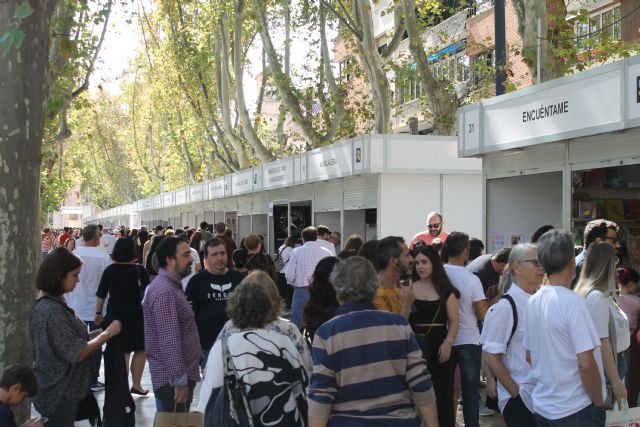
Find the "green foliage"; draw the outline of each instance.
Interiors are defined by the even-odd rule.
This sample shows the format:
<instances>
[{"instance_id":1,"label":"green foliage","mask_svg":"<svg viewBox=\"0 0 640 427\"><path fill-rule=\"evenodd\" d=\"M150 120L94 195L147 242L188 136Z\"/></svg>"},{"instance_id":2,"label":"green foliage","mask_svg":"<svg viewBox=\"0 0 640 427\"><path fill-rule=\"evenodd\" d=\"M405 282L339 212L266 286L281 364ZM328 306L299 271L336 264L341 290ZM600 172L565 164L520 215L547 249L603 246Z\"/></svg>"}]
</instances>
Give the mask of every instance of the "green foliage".
<instances>
[{"instance_id":1,"label":"green foliage","mask_svg":"<svg viewBox=\"0 0 640 427\"><path fill-rule=\"evenodd\" d=\"M18 49L20 48L25 37L25 33L19 28L22 21L29 17L33 12L28 0L24 0L23 2L17 5L14 14L12 21L10 22L5 31L0 37L0 46L2 50L3 56L5 56L10 52L12 48Z\"/></svg>"},{"instance_id":2,"label":"green foliage","mask_svg":"<svg viewBox=\"0 0 640 427\"><path fill-rule=\"evenodd\" d=\"M66 174L61 177L56 174L50 176L43 172L42 170L40 186L40 191L41 213L52 213L58 211L62 205L68 190L72 185L72 178Z\"/></svg>"}]
</instances>

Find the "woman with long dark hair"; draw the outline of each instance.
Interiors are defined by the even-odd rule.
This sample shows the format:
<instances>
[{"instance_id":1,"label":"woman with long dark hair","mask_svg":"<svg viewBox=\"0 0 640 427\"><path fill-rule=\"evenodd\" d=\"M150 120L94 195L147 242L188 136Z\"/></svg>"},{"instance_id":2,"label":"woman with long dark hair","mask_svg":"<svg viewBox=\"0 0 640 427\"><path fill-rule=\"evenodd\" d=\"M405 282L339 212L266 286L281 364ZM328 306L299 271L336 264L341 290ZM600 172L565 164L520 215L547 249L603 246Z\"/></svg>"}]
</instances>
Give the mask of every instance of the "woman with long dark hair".
<instances>
[{"instance_id":1,"label":"woman with long dark hair","mask_svg":"<svg viewBox=\"0 0 640 427\"><path fill-rule=\"evenodd\" d=\"M339 305L334 288L330 282L329 277L335 265L338 261L338 258L332 256L321 259L316 266L309 285L309 293L310 297L303 310L303 322L305 338L312 342L316 329L321 325L334 316L335 312Z\"/></svg>"},{"instance_id":2,"label":"woman with long dark hair","mask_svg":"<svg viewBox=\"0 0 640 427\"><path fill-rule=\"evenodd\" d=\"M412 311L409 316L409 322L422 348L424 357L431 373L438 411L439 425L443 427L452 427L456 424L453 410L454 392L453 388L454 380L455 363L451 356L451 347L457 335L459 326L459 309L458 300L461 294L451 283L440 260L439 252L432 245L414 246L413 254L414 260L413 282L411 286L411 292L415 298Z\"/></svg>"},{"instance_id":3,"label":"woman with long dark hair","mask_svg":"<svg viewBox=\"0 0 640 427\"><path fill-rule=\"evenodd\" d=\"M189 242L189 246L197 251L199 255L199 260L194 260L194 262L198 261L201 265L203 262L203 250L204 246L202 238L202 232L198 231L194 231L191 235Z\"/></svg>"}]
</instances>

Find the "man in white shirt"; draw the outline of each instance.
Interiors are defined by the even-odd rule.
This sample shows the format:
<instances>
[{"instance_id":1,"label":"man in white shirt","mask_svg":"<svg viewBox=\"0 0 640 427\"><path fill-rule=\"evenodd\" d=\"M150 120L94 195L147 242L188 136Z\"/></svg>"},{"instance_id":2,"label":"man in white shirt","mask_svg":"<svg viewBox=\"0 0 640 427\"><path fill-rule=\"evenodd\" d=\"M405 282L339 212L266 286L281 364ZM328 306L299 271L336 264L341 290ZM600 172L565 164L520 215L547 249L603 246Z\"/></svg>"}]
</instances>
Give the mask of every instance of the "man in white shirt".
<instances>
[{"instance_id":1,"label":"man in white shirt","mask_svg":"<svg viewBox=\"0 0 640 427\"><path fill-rule=\"evenodd\" d=\"M466 427L479 427L479 395L481 359L480 332L478 326L478 320L483 321L488 307L481 282L478 277L466 270L465 266L469 255L469 236L461 232L452 232L448 237L443 249L448 257L448 262L444 267L447 274L452 284L460 293L459 305L460 325L457 336L452 347L453 353L460 368L463 405L463 414Z\"/></svg>"},{"instance_id":2,"label":"man in white shirt","mask_svg":"<svg viewBox=\"0 0 640 427\"><path fill-rule=\"evenodd\" d=\"M302 320L303 308L309 298L309 294L308 287L314 271L319 261L324 258L332 255L330 251L318 244L318 230L314 227L307 227L302 231L301 236L303 240L303 245L294 249L288 262L283 271L288 283L294 287L294 291L291 310L291 320L298 328L302 328Z\"/></svg>"},{"instance_id":3,"label":"man in white shirt","mask_svg":"<svg viewBox=\"0 0 640 427\"><path fill-rule=\"evenodd\" d=\"M83 230L82 235L84 246L77 247L74 252L83 262L79 277L79 282L71 293L64 294L69 305L80 319L85 322L90 331L100 328L94 322L96 311L96 294L103 272L107 266L111 264L111 257L99 249L100 239L100 231L97 225L87 225ZM104 388L104 384L98 382L102 353L100 348L94 355L95 374L91 381L91 387L94 391L99 390Z\"/></svg>"},{"instance_id":4,"label":"man in white shirt","mask_svg":"<svg viewBox=\"0 0 640 427\"><path fill-rule=\"evenodd\" d=\"M537 426L558 426L573 425L582 427L605 426L605 411L603 407L603 383L604 379L600 349L600 340L583 297L571 291L571 283L575 273L573 234L558 230L551 230L543 235L538 242L538 259L547 274L549 284L543 287L529 299L525 314L525 330L524 345L532 367L530 376L535 383L532 397Z\"/></svg>"},{"instance_id":5,"label":"man in white shirt","mask_svg":"<svg viewBox=\"0 0 640 427\"><path fill-rule=\"evenodd\" d=\"M534 384L529 380L531 368L526 359L526 351L524 347L524 317L527 303L540 285L544 276L544 271L538 261L536 245L529 243L515 245L508 255L509 277L508 289L501 299L489 309L485 319L481 336L485 361L490 370L497 379L498 406L508 427L536 427L531 396Z\"/></svg>"},{"instance_id":6,"label":"man in white shirt","mask_svg":"<svg viewBox=\"0 0 640 427\"><path fill-rule=\"evenodd\" d=\"M108 228L105 227L101 229L102 235L100 239L100 249L104 251L107 255L111 255L116 242L116 238L110 234Z\"/></svg>"},{"instance_id":7,"label":"man in white shirt","mask_svg":"<svg viewBox=\"0 0 640 427\"><path fill-rule=\"evenodd\" d=\"M317 242L319 245L325 248L330 251L332 256L336 256L336 251L335 246L330 240L332 234L329 228L323 225L319 225L317 228L318 235Z\"/></svg>"}]
</instances>

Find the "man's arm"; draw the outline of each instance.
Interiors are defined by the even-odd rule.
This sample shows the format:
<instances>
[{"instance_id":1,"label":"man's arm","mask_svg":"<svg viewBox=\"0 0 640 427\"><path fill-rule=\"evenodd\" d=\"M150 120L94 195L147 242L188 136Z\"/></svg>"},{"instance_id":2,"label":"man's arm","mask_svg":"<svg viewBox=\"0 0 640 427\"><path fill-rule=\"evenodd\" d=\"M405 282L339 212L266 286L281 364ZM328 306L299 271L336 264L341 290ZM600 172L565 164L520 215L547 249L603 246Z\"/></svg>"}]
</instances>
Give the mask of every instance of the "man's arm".
<instances>
[{"instance_id":1,"label":"man's arm","mask_svg":"<svg viewBox=\"0 0 640 427\"><path fill-rule=\"evenodd\" d=\"M577 354L578 360L579 371L582 383L594 405L599 406L603 405L602 387L601 380L597 364L593 355L593 350L587 350L587 351Z\"/></svg>"},{"instance_id":2,"label":"man's arm","mask_svg":"<svg viewBox=\"0 0 640 427\"><path fill-rule=\"evenodd\" d=\"M510 393L511 397L517 397L519 394L519 385L513 380L502 359L502 355L483 352L485 361L488 366L490 371L505 388Z\"/></svg>"},{"instance_id":3,"label":"man's arm","mask_svg":"<svg viewBox=\"0 0 640 427\"><path fill-rule=\"evenodd\" d=\"M484 299L477 301L473 302L473 307L476 313L478 320L483 321L484 321L488 308L488 304L486 299Z\"/></svg>"},{"instance_id":4,"label":"man's arm","mask_svg":"<svg viewBox=\"0 0 640 427\"><path fill-rule=\"evenodd\" d=\"M295 272L296 268L298 251L294 249L292 252L289 260L285 266L284 271L285 277L288 284L294 285L295 281Z\"/></svg>"}]
</instances>

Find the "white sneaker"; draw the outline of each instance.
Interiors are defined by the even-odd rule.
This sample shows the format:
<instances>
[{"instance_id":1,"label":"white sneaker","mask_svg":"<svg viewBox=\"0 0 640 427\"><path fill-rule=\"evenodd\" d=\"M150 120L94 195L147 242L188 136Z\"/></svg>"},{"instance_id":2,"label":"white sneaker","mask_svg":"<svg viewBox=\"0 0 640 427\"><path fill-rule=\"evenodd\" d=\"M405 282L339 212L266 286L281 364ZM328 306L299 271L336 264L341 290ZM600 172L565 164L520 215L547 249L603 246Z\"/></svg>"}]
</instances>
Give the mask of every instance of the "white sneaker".
<instances>
[{"instance_id":1,"label":"white sneaker","mask_svg":"<svg viewBox=\"0 0 640 427\"><path fill-rule=\"evenodd\" d=\"M484 405L482 405L479 410L479 415L482 416L491 416L497 414L497 413L498 412L493 409L489 408Z\"/></svg>"}]
</instances>

